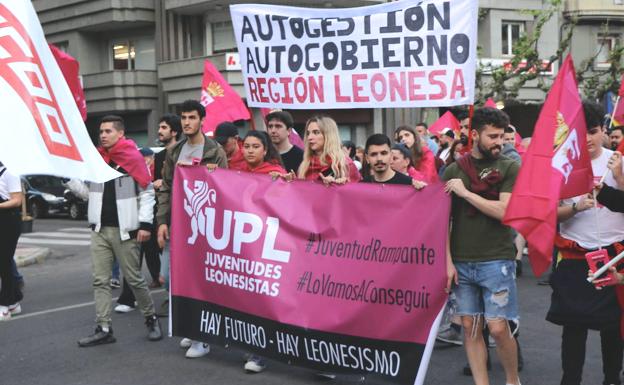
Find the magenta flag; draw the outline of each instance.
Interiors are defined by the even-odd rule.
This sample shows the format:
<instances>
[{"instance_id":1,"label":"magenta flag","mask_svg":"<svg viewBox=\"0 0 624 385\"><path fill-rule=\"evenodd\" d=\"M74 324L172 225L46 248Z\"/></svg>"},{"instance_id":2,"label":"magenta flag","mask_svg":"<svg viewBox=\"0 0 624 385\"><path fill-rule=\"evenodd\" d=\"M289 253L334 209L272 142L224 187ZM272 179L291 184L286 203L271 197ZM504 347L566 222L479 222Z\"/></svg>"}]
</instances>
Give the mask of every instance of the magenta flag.
<instances>
[{"instance_id":1,"label":"magenta flag","mask_svg":"<svg viewBox=\"0 0 624 385\"><path fill-rule=\"evenodd\" d=\"M248 120L251 118L250 113L247 107L243 102L240 96L229 84L223 77L219 71L209 60L205 60L200 102L205 107L206 115L203 121L202 131L209 136L213 136L216 126L221 123L227 121L231 122L239 120Z\"/></svg>"},{"instance_id":2,"label":"magenta flag","mask_svg":"<svg viewBox=\"0 0 624 385\"><path fill-rule=\"evenodd\" d=\"M441 313L446 301L446 242L450 204L441 184L431 185L421 191L405 186L366 184L326 187L316 182L272 180L269 176L219 169L211 173L204 167L177 167L174 181L171 238L171 286L173 334L197 340L239 346L261 356L333 373L375 374L399 384L423 384ZM387 202L402 202L398 206Z\"/></svg>"}]
</instances>

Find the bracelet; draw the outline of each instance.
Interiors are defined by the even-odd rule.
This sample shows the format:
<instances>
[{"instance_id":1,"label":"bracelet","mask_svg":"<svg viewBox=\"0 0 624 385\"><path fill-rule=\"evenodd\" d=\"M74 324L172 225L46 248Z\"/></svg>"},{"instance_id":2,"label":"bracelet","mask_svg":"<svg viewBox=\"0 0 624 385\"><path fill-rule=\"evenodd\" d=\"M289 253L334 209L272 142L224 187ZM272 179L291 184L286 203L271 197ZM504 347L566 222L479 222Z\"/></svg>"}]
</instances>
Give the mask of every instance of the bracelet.
<instances>
[{"instance_id":1,"label":"bracelet","mask_svg":"<svg viewBox=\"0 0 624 385\"><path fill-rule=\"evenodd\" d=\"M578 213L577 207L577 203L575 202L574 202L571 207L572 207L573 214L574 212L575 214Z\"/></svg>"}]
</instances>

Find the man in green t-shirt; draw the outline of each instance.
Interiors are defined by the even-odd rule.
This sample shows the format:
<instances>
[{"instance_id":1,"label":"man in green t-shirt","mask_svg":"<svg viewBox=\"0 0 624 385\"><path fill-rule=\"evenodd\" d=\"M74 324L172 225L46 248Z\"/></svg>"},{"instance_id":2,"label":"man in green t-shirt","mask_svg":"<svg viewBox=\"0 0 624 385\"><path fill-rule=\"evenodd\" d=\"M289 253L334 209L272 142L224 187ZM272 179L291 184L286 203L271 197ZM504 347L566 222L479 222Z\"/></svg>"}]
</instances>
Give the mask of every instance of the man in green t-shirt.
<instances>
[{"instance_id":1,"label":"man in green t-shirt","mask_svg":"<svg viewBox=\"0 0 624 385\"><path fill-rule=\"evenodd\" d=\"M477 385L489 383L486 365L487 350L482 336L484 320L496 342L500 359L505 371L507 384L519 385L516 341L512 336L508 321L518 322L517 293L515 279L515 252L510 228L504 226L501 222L510 198L519 167L517 163L501 155L505 127L509 126L509 118L504 112L493 108L481 108L474 112L471 132L473 147L470 153L450 165L444 173L443 179L447 181L446 191L453 194L449 251L447 258L449 288L454 280L453 292L456 298L457 313L461 318L465 334L464 343L474 381Z\"/></svg>"}]
</instances>

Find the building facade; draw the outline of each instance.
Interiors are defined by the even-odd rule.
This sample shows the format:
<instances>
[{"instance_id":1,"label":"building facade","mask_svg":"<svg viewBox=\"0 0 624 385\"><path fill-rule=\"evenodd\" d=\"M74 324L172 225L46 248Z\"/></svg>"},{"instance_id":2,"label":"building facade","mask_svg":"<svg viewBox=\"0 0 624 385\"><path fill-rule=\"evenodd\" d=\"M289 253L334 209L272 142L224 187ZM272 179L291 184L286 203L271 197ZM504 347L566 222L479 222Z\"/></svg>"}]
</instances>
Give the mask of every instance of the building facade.
<instances>
[{"instance_id":1,"label":"building facade","mask_svg":"<svg viewBox=\"0 0 624 385\"><path fill-rule=\"evenodd\" d=\"M179 105L186 99L199 99L204 59L210 59L241 96L245 97L241 71L226 63L237 50L228 6L237 0L32 0L49 42L55 44L80 61L88 112L87 126L94 139L97 134L97 122L104 114L115 113L125 118L129 135L141 145L154 145L158 117L165 112L176 112ZM563 15L556 15L545 25L539 45L541 55L545 60L558 48L562 26L569 17L578 16L580 21L572 46L575 59L591 55L598 43L613 44L621 37L621 25L613 26L606 35L599 29L600 21L609 18L624 20L624 10L620 0L566 0ZM501 65L511 58L514 45L520 35L533 29L533 16L523 10L539 10L544 7L543 0L519 0L509 3L493 0L479 0L480 12L478 30L481 61ZM438 109L407 108L403 109L371 109L326 111L339 123L341 136L360 144L373 132L391 132L401 124L414 124L422 120L433 122L438 116ZM292 5L304 7L353 7L381 3L387 0L265 0L254 2ZM539 103L545 98L534 82L524 85L518 99ZM297 128L301 129L311 111L293 110ZM259 111L254 111L255 127L263 127ZM251 124L247 123L242 128L249 128Z\"/></svg>"}]
</instances>

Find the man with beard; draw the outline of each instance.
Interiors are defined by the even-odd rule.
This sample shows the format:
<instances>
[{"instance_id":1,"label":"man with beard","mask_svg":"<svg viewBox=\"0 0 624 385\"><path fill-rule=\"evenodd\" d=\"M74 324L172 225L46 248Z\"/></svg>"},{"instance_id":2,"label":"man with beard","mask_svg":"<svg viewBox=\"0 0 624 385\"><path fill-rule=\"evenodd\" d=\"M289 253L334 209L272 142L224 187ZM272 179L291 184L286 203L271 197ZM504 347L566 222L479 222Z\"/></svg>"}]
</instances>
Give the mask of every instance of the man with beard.
<instances>
[{"instance_id":1,"label":"man with beard","mask_svg":"<svg viewBox=\"0 0 624 385\"><path fill-rule=\"evenodd\" d=\"M456 298L456 314L460 316L464 332L464 344L474 381L477 385L489 383L486 366L487 352L483 336L484 322L496 342L498 354L506 375L506 385L519 385L517 353L517 344L512 335L508 321L518 322L517 292L515 278L515 252L510 228L501 224L519 168L517 163L501 155L505 127L509 126L509 118L504 112L493 108L481 108L474 111L471 134L474 144L471 152L459 159L445 170L443 177L446 182L446 191L453 194L452 200L450 241L447 258L448 281L447 290L454 281L453 291Z\"/></svg>"},{"instance_id":2,"label":"man with beard","mask_svg":"<svg viewBox=\"0 0 624 385\"><path fill-rule=\"evenodd\" d=\"M455 135L453 131L449 128L445 128L445 129L441 131L439 139L439 150L436 156L445 164L449 156L451 147L454 141Z\"/></svg>"},{"instance_id":3,"label":"man with beard","mask_svg":"<svg viewBox=\"0 0 624 385\"><path fill-rule=\"evenodd\" d=\"M412 178L402 173L394 171L390 166L392 156L391 149L391 141L385 134L372 134L367 140L365 146L365 156L372 173L363 177L363 182L374 183L397 184L412 185Z\"/></svg>"},{"instance_id":4,"label":"man with beard","mask_svg":"<svg viewBox=\"0 0 624 385\"><path fill-rule=\"evenodd\" d=\"M622 139L624 139L624 126L616 126L618 127L614 127L609 135L609 141L611 149L611 150L615 151L620 143L621 143Z\"/></svg>"},{"instance_id":5,"label":"man with beard","mask_svg":"<svg viewBox=\"0 0 624 385\"><path fill-rule=\"evenodd\" d=\"M165 114L160 119L158 129L158 140L164 145L164 149L155 155L154 166L154 187L157 192L162 184L162 169L167 151L174 146L180 138L182 132L181 123L179 116L172 114Z\"/></svg>"}]
</instances>

